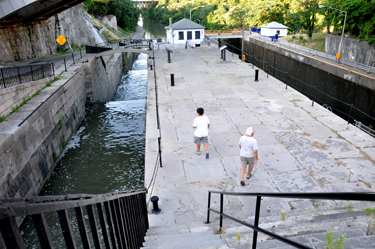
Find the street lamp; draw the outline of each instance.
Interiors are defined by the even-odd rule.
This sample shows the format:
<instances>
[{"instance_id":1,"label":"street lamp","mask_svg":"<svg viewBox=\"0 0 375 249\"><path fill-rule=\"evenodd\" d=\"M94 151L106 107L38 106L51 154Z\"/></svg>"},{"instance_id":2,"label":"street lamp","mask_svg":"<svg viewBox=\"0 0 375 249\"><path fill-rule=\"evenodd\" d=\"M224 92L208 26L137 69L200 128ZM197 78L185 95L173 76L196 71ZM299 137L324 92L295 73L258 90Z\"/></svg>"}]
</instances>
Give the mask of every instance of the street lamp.
<instances>
[{"instance_id":1,"label":"street lamp","mask_svg":"<svg viewBox=\"0 0 375 249\"><path fill-rule=\"evenodd\" d=\"M342 32L342 34L339 46L338 53L336 54L336 58L339 60L341 57L341 49L342 43L345 27L346 19L347 15L347 11L343 11L332 7L328 6L319 5L319 8L330 8L336 11L339 11L340 13L344 12L345 14L343 27Z\"/></svg>"},{"instance_id":2,"label":"street lamp","mask_svg":"<svg viewBox=\"0 0 375 249\"><path fill-rule=\"evenodd\" d=\"M200 20L198 19L196 19L199 23L200 25Z\"/></svg>"},{"instance_id":3,"label":"street lamp","mask_svg":"<svg viewBox=\"0 0 375 249\"><path fill-rule=\"evenodd\" d=\"M264 6L260 7L252 10L255 10L263 8L269 8L269 9L273 7L271 6ZM252 9L250 9L250 36L252 34L251 29L251 15Z\"/></svg>"},{"instance_id":4,"label":"street lamp","mask_svg":"<svg viewBox=\"0 0 375 249\"><path fill-rule=\"evenodd\" d=\"M190 21L191 19L191 12L198 8L202 8L206 6L197 6L197 7L190 9Z\"/></svg>"},{"instance_id":5,"label":"street lamp","mask_svg":"<svg viewBox=\"0 0 375 249\"><path fill-rule=\"evenodd\" d=\"M245 61L243 59L243 55L244 39L244 21L245 13L243 16L243 23L242 38L242 54L241 61ZM273 7L271 6L264 6L254 9L255 10L263 8L269 8L269 9ZM250 9L250 34L248 35L251 35L251 13L252 9Z\"/></svg>"}]
</instances>

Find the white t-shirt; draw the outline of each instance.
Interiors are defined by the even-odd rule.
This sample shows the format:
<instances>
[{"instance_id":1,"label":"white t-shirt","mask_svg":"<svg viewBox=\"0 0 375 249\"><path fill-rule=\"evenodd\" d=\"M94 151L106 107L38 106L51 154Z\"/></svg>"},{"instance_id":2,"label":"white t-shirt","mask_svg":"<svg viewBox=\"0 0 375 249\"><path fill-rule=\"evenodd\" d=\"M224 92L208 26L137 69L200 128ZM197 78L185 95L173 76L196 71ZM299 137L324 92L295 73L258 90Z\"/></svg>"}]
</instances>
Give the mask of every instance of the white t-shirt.
<instances>
[{"instance_id":1,"label":"white t-shirt","mask_svg":"<svg viewBox=\"0 0 375 249\"><path fill-rule=\"evenodd\" d=\"M240 156L247 157L254 157L254 150L258 150L257 142L253 137L243 136L242 136L239 141L239 145L241 145L240 154Z\"/></svg>"},{"instance_id":2,"label":"white t-shirt","mask_svg":"<svg viewBox=\"0 0 375 249\"><path fill-rule=\"evenodd\" d=\"M208 124L210 124L210 122L207 116L199 116L195 118L193 125L193 127L196 127L196 129L194 133L195 136L200 137L207 137L208 135Z\"/></svg>"}]
</instances>

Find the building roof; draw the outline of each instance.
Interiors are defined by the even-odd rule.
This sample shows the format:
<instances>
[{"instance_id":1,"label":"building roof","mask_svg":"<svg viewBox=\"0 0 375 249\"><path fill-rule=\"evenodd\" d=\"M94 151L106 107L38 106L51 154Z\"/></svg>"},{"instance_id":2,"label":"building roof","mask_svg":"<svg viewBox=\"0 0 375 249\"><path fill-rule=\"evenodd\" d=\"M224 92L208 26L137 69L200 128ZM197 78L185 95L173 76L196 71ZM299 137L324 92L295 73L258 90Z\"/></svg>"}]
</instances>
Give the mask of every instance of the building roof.
<instances>
[{"instance_id":1,"label":"building roof","mask_svg":"<svg viewBox=\"0 0 375 249\"><path fill-rule=\"evenodd\" d=\"M290 28L282 24L276 22L273 22L260 26L262 28L277 29L285 29L286 27L286 29Z\"/></svg>"},{"instance_id":2,"label":"building roof","mask_svg":"<svg viewBox=\"0 0 375 249\"><path fill-rule=\"evenodd\" d=\"M207 28L190 20L185 18L182 19L172 24L172 29L175 30L195 29L205 29ZM171 26L166 26L165 29L169 29L170 27Z\"/></svg>"}]
</instances>

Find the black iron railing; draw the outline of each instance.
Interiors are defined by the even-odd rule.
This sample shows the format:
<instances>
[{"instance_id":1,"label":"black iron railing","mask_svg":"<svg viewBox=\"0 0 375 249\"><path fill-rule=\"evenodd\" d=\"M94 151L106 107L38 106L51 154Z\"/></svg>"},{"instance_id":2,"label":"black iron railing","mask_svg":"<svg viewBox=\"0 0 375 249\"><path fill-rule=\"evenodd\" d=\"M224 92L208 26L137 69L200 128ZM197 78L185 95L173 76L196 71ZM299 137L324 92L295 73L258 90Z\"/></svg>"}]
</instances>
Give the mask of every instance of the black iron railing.
<instances>
[{"instance_id":1,"label":"black iron railing","mask_svg":"<svg viewBox=\"0 0 375 249\"><path fill-rule=\"evenodd\" d=\"M47 63L43 64L36 64L14 67L6 67L0 68L0 89L6 88L21 84L49 77L54 75L54 67L53 63Z\"/></svg>"},{"instance_id":2,"label":"black iron railing","mask_svg":"<svg viewBox=\"0 0 375 249\"><path fill-rule=\"evenodd\" d=\"M375 193L371 192L363 193L343 192L339 193L255 193L233 192L209 191L208 192L207 224L210 222L210 211L211 211L220 215L220 224L219 226L221 230L223 226L223 217L228 218L249 228L253 229L253 241L252 248L255 249L257 245L257 240L258 232L265 234L273 238L295 247L297 248L310 249L310 247L306 246L267 230L263 229L259 227L259 220L261 204L262 197L281 198L306 199L338 200L361 201L375 201ZM251 196L256 197L256 202L254 222L253 224L248 223L243 221L224 213L223 207L224 199L224 195L243 196L249 197ZM220 194L220 211L211 208L211 194Z\"/></svg>"},{"instance_id":3,"label":"black iron railing","mask_svg":"<svg viewBox=\"0 0 375 249\"><path fill-rule=\"evenodd\" d=\"M149 226L147 213L146 198L147 188L142 190L122 192L116 192L98 195L77 195L55 196L48 196L18 199L0 199L0 228L4 245L0 245L1 248L13 249L25 248L21 233L17 224L17 220L26 216L31 216L39 241L41 248L54 248L49 228L45 217L45 213L50 212L56 212L65 242L66 248L76 248L77 239L83 248L90 248L90 242L95 245L95 248L101 248L101 244L108 248L138 248L143 247L144 237ZM79 228L79 234L73 234L71 225L72 219L68 219L68 209L74 209L76 220L75 226ZM85 223L85 216L88 216L90 229L87 229ZM86 213L83 212L83 207L86 207ZM88 236L88 231L92 232ZM80 240L76 237L80 236Z\"/></svg>"}]
</instances>

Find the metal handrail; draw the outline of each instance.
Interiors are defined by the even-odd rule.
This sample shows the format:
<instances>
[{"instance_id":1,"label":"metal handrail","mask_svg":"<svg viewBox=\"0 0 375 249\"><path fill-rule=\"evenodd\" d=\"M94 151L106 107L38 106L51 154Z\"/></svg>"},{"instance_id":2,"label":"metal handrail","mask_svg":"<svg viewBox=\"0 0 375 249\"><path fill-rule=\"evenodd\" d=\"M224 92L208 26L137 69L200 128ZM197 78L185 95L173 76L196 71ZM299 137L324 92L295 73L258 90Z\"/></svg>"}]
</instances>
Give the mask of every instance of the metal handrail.
<instances>
[{"instance_id":1,"label":"metal handrail","mask_svg":"<svg viewBox=\"0 0 375 249\"><path fill-rule=\"evenodd\" d=\"M88 236L84 221L82 207L86 207L88 217L91 229L91 234L95 248L100 248L101 243L105 244L106 248L110 248L110 241L113 248L139 248L143 246L144 238L149 225L148 220L146 198L147 189L145 188L139 190L115 192L105 194L91 195L84 194L80 195L47 196L18 199L2 199L0 203L0 230L3 238L4 246L0 245L1 248L25 248L19 228L18 229L16 218L21 219L26 216L31 216L37 234L40 242L41 248L53 248L53 243L48 225L46 222L45 213L50 212L57 212L62 231L67 248L76 248L74 237L70 223L67 210L74 209L76 217L82 244L84 248L90 248ZM101 230L102 236L99 236L98 230ZM96 213L93 209L94 204L96 207ZM100 227L96 224L100 222Z\"/></svg>"},{"instance_id":2,"label":"metal handrail","mask_svg":"<svg viewBox=\"0 0 375 249\"><path fill-rule=\"evenodd\" d=\"M351 192L329 193L272 193L262 192L254 193L236 192L214 191L209 190L208 193L207 223L210 223L210 211L211 211L220 215L220 230L223 226L223 217L225 217L252 229L253 229L253 235L252 248L255 249L257 244L257 240L258 232L260 232L292 246L297 247L295 248L311 249L311 248L279 235L261 228L259 226L260 209L262 197L285 198L310 199L333 200L365 201L375 201L375 192L369 192L355 193ZM256 201L254 224L247 223L229 215L224 213L223 207L224 199L224 195L241 196L253 196L257 198ZM220 211L211 208L211 193L216 194L220 194Z\"/></svg>"},{"instance_id":3,"label":"metal handrail","mask_svg":"<svg viewBox=\"0 0 375 249\"><path fill-rule=\"evenodd\" d=\"M37 63L33 64L25 65L13 67L0 67L0 89L11 87L17 85L26 83L37 80L54 76L54 63Z\"/></svg>"}]
</instances>

